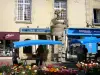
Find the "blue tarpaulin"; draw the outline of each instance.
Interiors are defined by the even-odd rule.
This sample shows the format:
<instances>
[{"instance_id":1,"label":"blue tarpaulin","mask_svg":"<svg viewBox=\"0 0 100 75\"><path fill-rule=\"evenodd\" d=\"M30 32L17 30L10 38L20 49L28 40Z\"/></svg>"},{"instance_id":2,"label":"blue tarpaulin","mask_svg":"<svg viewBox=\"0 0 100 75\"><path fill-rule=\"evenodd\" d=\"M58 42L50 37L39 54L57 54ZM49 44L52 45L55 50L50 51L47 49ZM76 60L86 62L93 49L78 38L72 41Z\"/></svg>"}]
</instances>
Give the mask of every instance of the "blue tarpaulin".
<instances>
[{"instance_id":1,"label":"blue tarpaulin","mask_svg":"<svg viewBox=\"0 0 100 75\"><path fill-rule=\"evenodd\" d=\"M26 41L21 41L13 42L14 46L14 48L17 48L26 46L39 45L47 45L51 44L52 45L57 44L61 44L62 46L62 42L58 41L48 40L24 40Z\"/></svg>"}]
</instances>

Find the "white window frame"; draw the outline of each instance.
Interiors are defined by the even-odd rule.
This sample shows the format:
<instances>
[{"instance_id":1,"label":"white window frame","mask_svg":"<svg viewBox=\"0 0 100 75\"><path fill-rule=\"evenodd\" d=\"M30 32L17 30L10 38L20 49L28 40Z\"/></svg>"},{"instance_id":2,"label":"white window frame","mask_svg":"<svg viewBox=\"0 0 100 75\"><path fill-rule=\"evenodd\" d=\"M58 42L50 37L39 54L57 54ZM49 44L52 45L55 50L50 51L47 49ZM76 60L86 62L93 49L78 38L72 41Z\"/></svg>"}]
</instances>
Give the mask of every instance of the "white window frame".
<instances>
[{"instance_id":1,"label":"white window frame","mask_svg":"<svg viewBox=\"0 0 100 75\"><path fill-rule=\"evenodd\" d=\"M62 7L62 2L64 1L58 1L60 0L56 1L59 2L59 8L56 8L55 5L56 0L54 2L54 11L59 10L59 11L63 10L66 11L66 20L67 20L67 7L66 5L66 8L62 8L61 5ZM67 6L67 2L66 1L66 0L65 1ZM59 19L61 20L65 20L65 19ZM59 15L61 16L61 12Z\"/></svg>"},{"instance_id":2,"label":"white window frame","mask_svg":"<svg viewBox=\"0 0 100 75\"><path fill-rule=\"evenodd\" d=\"M16 22L26 22L30 23L31 21L32 12L31 14L32 10L32 4L31 6L32 0L30 0L30 3L25 3L25 0L23 0L23 3L18 3L18 0L16 0ZM29 20L25 20L24 11L25 13L25 7L26 5L30 5L30 16L29 14L30 18ZM21 17L18 17L22 15L18 14L18 4L19 4L23 5L22 9L23 8L22 12L23 10L22 19L23 20L19 19L17 19ZM27 12L27 11L26 10L26 12ZM28 14L27 13L27 15L28 15Z\"/></svg>"}]
</instances>

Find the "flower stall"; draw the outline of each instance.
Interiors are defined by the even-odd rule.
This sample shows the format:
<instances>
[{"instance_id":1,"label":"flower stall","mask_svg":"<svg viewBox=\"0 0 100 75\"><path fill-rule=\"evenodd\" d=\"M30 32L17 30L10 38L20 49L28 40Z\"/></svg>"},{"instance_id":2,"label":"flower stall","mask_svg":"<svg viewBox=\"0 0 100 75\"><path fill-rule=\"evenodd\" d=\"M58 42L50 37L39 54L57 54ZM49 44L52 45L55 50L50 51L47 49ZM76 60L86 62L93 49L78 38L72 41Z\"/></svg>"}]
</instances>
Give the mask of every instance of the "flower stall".
<instances>
[{"instance_id":1,"label":"flower stall","mask_svg":"<svg viewBox=\"0 0 100 75\"><path fill-rule=\"evenodd\" d=\"M82 62L77 63L76 65L80 71L82 70L88 75L100 75L100 64L99 64L95 62L86 63Z\"/></svg>"},{"instance_id":2,"label":"flower stall","mask_svg":"<svg viewBox=\"0 0 100 75\"><path fill-rule=\"evenodd\" d=\"M12 65L4 64L0 66L0 74L3 75L76 75L77 74L77 70L67 68L67 67L57 64L51 64L42 66L30 65L24 65L23 62L18 65L16 64ZM34 45L38 45L36 44L41 45L42 43L42 45L46 44L44 45L50 44L54 45L55 44L59 44L63 45L60 41L46 40L30 40L26 41L14 42L14 48L19 48L20 47Z\"/></svg>"},{"instance_id":3,"label":"flower stall","mask_svg":"<svg viewBox=\"0 0 100 75\"><path fill-rule=\"evenodd\" d=\"M60 64L54 65L56 64L52 64L45 66L38 67L35 65L28 65L26 66L22 64L23 65L15 65L17 64L10 66L12 65L8 65L4 64L6 65L1 65L0 68L0 74L3 75L76 75L77 74L77 70L72 69L68 69L67 67L59 65Z\"/></svg>"}]
</instances>

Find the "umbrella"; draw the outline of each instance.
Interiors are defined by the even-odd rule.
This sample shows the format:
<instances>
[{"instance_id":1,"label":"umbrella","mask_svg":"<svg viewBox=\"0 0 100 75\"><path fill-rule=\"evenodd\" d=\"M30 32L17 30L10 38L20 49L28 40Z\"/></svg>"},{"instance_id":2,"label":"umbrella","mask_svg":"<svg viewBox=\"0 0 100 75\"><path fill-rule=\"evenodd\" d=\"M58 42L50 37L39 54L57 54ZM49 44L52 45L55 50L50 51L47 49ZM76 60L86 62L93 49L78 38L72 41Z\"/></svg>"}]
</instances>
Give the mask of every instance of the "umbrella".
<instances>
[{"instance_id":1,"label":"umbrella","mask_svg":"<svg viewBox=\"0 0 100 75\"><path fill-rule=\"evenodd\" d=\"M62 42L58 41L48 40L27 40L23 41L13 42L14 44L15 49L16 48L26 46L39 45L44 45L53 44L51 45L57 44L61 44L62 46Z\"/></svg>"}]
</instances>

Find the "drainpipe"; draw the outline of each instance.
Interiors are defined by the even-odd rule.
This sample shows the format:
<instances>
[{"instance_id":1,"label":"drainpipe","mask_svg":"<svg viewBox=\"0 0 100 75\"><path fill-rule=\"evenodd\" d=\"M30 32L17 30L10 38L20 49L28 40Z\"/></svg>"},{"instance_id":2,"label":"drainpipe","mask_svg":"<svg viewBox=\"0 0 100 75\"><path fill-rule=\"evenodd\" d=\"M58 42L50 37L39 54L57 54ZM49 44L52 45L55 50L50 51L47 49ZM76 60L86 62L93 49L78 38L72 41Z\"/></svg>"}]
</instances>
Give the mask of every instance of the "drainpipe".
<instances>
[{"instance_id":1,"label":"drainpipe","mask_svg":"<svg viewBox=\"0 0 100 75\"><path fill-rule=\"evenodd\" d=\"M85 8L86 14L85 12L86 20L86 27L89 27L89 25L87 21L87 1L85 0Z\"/></svg>"}]
</instances>

